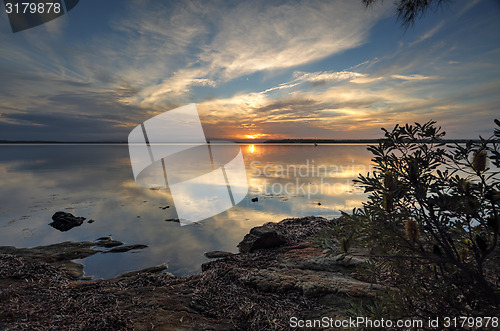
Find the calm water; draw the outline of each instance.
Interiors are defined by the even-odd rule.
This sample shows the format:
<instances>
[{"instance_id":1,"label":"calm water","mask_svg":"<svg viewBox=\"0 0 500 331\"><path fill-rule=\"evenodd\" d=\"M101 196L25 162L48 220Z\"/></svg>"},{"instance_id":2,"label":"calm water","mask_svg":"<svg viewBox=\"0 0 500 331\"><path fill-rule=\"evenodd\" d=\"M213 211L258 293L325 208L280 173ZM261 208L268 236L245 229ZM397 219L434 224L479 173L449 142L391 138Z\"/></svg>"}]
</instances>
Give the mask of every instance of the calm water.
<instances>
[{"instance_id":1,"label":"calm water","mask_svg":"<svg viewBox=\"0 0 500 331\"><path fill-rule=\"evenodd\" d=\"M250 193L236 207L195 224L184 226L164 220L178 217L167 191L143 188L134 182L127 145L0 145L0 245L10 245L18 247L30 247L68 241L94 240L99 237L110 235L127 244L149 244L147 249L117 254L97 254L83 260L86 274L99 278L110 278L126 271L143 268L163 263L169 263L169 272L178 275L194 274L200 271L201 264L207 261L202 253L213 250L237 251L236 245L251 228L270 221L279 221L285 218L313 215L331 218L339 215L341 210L349 211L359 206L366 196L352 184L352 179L369 170L371 156L364 145L321 145L317 147L310 145L241 145L245 162ZM61 232L49 226L52 215L58 210L95 220L65 232ZM250 201L258 196L259 202ZM162 209L167 204L173 208Z\"/></svg>"}]
</instances>

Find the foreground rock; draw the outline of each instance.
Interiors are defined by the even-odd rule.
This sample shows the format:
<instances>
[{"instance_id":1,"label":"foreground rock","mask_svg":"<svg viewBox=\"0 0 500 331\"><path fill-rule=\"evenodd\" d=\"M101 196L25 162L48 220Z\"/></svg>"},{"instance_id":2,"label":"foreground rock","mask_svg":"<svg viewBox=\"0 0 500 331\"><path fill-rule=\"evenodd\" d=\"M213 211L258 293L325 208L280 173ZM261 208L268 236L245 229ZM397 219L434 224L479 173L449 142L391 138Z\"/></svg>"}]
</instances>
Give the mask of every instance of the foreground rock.
<instances>
[{"instance_id":1,"label":"foreground rock","mask_svg":"<svg viewBox=\"0 0 500 331\"><path fill-rule=\"evenodd\" d=\"M265 231L251 231L252 235L276 233L281 240L264 249L252 245L249 253L231 254L203 265L201 274L182 278L163 272L165 265L126 274L111 280L84 282L76 282L58 268L34 260L28 261L15 255L0 255L0 329L69 328L75 329L200 330L287 330L292 316L304 319L327 317L334 318L344 318L349 307L361 300L373 297L381 287L367 283L353 277L356 266L363 263L363 259L344 257L326 257L311 245L309 237L331 221L321 218L308 217L297 219L286 219L279 223L268 223L264 225Z\"/></svg>"},{"instance_id":2,"label":"foreground rock","mask_svg":"<svg viewBox=\"0 0 500 331\"><path fill-rule=\"evenodd\" d=\"M49 225L62 232L67 231L77 226L80 226L86 218L84 217L76 217L70 213L60 211L55 213L52 217L53 222L49 223Z\"/></svg>"},{"instance_id":3,"label":"foreground rock","mask_svg":"<svg viewBox=\"0 0 500 331\"><path fill-rule=\"evenodd\" d=\"M263 226L259 226L251 229L250 233L246 235L243 239L238 245L238 247L241 253L248 253L258 249L262 249L276 247L282 245L284 241L281 235L277 231L270 227L265 225Z\"/></svg>"}]
</instances>

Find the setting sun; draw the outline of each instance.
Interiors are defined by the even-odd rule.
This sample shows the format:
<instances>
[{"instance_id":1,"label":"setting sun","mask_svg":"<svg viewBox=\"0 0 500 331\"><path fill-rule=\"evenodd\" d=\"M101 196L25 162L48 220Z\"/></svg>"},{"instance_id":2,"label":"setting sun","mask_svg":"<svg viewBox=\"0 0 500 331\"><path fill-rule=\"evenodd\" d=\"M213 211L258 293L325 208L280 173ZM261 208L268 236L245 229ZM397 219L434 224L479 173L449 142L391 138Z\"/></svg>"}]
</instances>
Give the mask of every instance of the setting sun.
<instances>
[{"instance_id":1,"label":"setting sun","mask_svg":"<svg viewBox=\"0 0 500 331\"><path fill-rule=\"evenodd\" d=\"M251 139L255 139L259 136L255 134L249 134L251 135L246 135L246 138Z\"/></svg>"}]
</instances>

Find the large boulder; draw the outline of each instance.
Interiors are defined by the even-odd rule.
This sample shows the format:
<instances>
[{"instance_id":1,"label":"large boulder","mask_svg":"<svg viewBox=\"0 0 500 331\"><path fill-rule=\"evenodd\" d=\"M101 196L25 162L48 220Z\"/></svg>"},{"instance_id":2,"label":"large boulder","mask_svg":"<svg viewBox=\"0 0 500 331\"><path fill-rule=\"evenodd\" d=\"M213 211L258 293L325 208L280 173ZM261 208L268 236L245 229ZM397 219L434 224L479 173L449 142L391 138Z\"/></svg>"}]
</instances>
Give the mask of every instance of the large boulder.
<instances>
[{"instance_id":1,"label":"large boulder","mask_svg":"<svg viewBox=\"0 0 500 331\"><path fill-rule=\"evenodd\" d=\"M240 253L248 253L258 249L263 249L275 247L279 246L284 244L284 240L280 233L268 226L265 225L252 228L249 234L245 235L243 239L238 245Z\"/></svg>"},{"instance_id":2,"label":"large boulder","mask_svg":"<svg viewBox=\"0 0 500 331\"><path fill-rule=\"evenodd\" d=\"M70 213L60 211L55 213L52 217L53 222L48 224L51 226L60 231L67 231L73 228L73 227L80 226L86 218L84 217L76 217Z\"/></svg>"}]
</instances>

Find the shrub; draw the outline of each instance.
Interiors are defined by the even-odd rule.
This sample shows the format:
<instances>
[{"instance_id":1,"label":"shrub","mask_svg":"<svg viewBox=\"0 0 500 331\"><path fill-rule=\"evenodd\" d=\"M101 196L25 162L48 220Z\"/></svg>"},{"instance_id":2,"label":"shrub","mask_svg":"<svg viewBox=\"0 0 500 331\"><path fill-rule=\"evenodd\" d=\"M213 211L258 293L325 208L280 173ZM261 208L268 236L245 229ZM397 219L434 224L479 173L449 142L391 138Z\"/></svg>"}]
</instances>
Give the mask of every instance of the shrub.
<instances>
[{"instance_id":1,"label":"shrub","mask_svg":"<svg viewBox=\"0 0 500 331\"><path fill-rule=\"evenodd\" d=\"M344 213L340 219L342 223L342 238L355 238L359 244L370 248L370 269L374 281L384 282L396 289L381 296L386 311L390 312L392 318L411 317L460 316L482 315L497 311L500 301L499 254L497 246L500 220L500 181L499 177L500 157L498 138L500 134L498 128L492 137L462 144L445 145L444 134L434 121L423 124L396 126L390 131L383 129L385 136L378 144L367 148L373 155L374 171L354 181L369 193L367 202L350 214ZM323 246L332 253L336 246L326 239ZM494 121L500 128L500 121Z\"/></svg>"}]
</instances>

